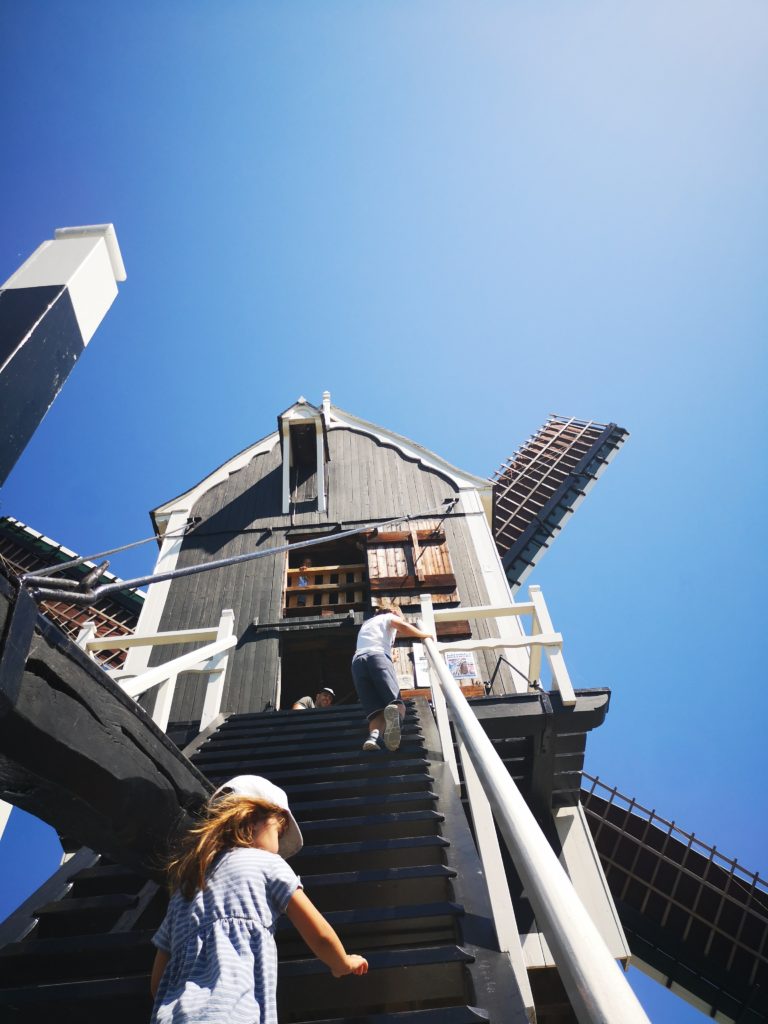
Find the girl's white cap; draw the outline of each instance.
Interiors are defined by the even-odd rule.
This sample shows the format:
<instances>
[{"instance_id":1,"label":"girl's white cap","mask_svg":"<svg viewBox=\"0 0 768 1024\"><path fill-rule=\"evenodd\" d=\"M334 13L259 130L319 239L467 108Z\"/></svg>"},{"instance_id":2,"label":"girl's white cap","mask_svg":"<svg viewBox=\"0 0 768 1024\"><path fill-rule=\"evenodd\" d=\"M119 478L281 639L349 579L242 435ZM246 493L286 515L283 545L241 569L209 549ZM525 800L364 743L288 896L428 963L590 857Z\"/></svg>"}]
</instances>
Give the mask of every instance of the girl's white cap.
<instances>
[{"instance_id":1,"label":"girl's white cap","mask_svg":"<svg viewBox=\"0 0 768 1024\"><path fill-rule=\"evenodd\" d=\"M286 793L281 789L265 778L253 775L241 775L231 779L218 788L212 795L211 800L231 794L259 799L279 807L286 812L289 824L279 840L279 854L285 858L295 855L303 847L303 838L297 823L290 810Z\"/></svg>"}]
</instances>

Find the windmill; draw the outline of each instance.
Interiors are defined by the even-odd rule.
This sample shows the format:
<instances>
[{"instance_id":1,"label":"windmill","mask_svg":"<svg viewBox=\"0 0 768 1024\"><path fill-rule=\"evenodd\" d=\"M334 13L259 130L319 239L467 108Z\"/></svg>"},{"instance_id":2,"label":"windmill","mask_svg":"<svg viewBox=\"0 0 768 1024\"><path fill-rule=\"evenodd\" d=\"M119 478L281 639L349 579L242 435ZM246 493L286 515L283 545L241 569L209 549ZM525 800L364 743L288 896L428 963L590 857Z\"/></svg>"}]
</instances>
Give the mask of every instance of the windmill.
<instances>
[{"instance_id":1,"label":"windmill","mask_svg":"<svg viewBox=\"0 0 768 1024\"><path fill-rule=\"evenodd\" d=\"M560 984L552 952L538 926L526 880L482 817L486 811L459 734L452 730L431 674L435 652L414 647L395 650L403 691L413 702L394 785L389 761L360 762L347 668L356 629L372 602L389 595L409 614L431 614L445 659L454 654L455 678L594 916L613 957L638 957L656 977L728 1020L764 1020L765 885L595 779L580 791L586 734L604 722L609 691L573 691L546 606L536 587L519 607L510 599L628 435L620 426L553 416L501 468L491 483L457 468L414 442L333 406L327 392L317 407L302 398L277 416L277 429L153 512L161 555L150 583L132 642L90 635L81 640L86 651L127 648L126 661L107 675L32 614L30 593L51 603L58 593L50 579L5 592L8 605L4 657L6 694L37 687L34 707L9 699L3 735L3 793L114 860L83 849L1 931L4 1005L19 1021L49 1016L53 1000L61 1020L141 1013L148 930L161 912L162 894L148 873L147 858L172 808L191 813L209 785L243 769L276 776L298 798L311 843L302 868L328 896L330 912L375 948L367 1014L414 1020L573 1020L573 995ZM48 688L63 707L107 708L142 756L141 786L155 777L158 800L145 803L144 829L124 829L93 796L93 772L102 771L131 808L138 791L125 783L125 760L110 761L111 732L88 721L75 751L67 734L35 716ZM284 979L307 978L306 986L287 986L283 1010L286 1020L348 1019L352 1008L298 955L292 935L284 935ZM324 719L289 710L310 678L350 697ZM120 585L94 579L79 588L79 604L103 601ZM48 748L49 764L42 769L35 744L13 745L14 730L19 723ZM388 1003L386 978L414 978L408 1000ZM384 814L360 815L360 800L379 792ZM512 897L506 921L498 914L504 874ZM603 866L578 875L595 842ZM472 886L478 849L488 887ZM328 863L346 857L355 869L341 878ZM298 586L308 549L313 553L309 584ZM85 758L91 768L72 783L71 768ZM523 606L532 619L530 635L519 625ZM549 658L550 690L541 666ZM322 722L334 721L333 739Z\"/></svg>"}]
</instances>

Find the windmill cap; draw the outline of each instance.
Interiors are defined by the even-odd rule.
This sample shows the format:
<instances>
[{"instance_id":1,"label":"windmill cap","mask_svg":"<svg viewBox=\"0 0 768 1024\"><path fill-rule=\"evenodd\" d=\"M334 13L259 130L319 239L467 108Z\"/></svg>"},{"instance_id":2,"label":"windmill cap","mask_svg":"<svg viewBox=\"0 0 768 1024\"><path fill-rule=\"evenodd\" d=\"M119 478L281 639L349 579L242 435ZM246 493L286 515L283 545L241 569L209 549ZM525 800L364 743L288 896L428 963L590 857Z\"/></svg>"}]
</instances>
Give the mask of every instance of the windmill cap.
<instances>
[{"instance_id":1,"label":"windmill cap","mask_svg":"<svg viewBox=\"0 0 768 1024\"><path fill-rule=\"evenodd\" d=\"M211 800L231 794L262 800L281 808L287 814L288 826L279 840L279 854L285 858L295 855L303 847L303 838L297 823L290 810L286 792L265 778L253 775L239 775L222 784L213 794Z\"/></svg>"}]
</instances>

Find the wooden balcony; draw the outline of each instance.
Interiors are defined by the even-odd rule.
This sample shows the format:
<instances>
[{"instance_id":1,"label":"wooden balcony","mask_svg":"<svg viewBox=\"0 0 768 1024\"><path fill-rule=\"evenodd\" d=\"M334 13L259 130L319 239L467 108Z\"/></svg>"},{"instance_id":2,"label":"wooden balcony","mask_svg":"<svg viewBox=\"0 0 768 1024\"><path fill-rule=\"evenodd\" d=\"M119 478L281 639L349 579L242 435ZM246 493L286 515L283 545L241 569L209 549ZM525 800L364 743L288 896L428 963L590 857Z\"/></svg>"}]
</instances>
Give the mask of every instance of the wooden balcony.
<instances>
[{"instance_id":1,"label":"wooden balcony","mask_svg":"<svg viewBox=\"0 0 768 1024\"><path fill-rule=\"evenodd\" d=\"M364 610L368 586L366 564L357 564L314 566L304 570L300 568L288 568L286 574L284 616L330 615L351 610Z\"/></svg>"}]
</instances>

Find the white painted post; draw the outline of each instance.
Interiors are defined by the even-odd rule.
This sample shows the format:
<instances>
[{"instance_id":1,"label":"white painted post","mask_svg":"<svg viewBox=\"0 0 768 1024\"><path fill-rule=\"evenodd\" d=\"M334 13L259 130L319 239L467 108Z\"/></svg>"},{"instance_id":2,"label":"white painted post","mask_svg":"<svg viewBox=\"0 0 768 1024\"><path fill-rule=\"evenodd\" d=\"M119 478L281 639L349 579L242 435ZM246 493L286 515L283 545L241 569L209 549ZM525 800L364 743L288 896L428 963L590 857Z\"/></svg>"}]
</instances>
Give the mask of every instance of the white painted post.
<instances>
[{"instance_id":1,"label":"white painted post","mask_svg":"<svg viewBox=\"0 0 768 1024\"><path fill-rule=\"evenodd\" d=\"M287 419L280 420L280 429L283 443L282 446L282 511L283 515L287 515L290 510L290 479L291 457L291 450L290 427Z\"/></svg>"},{"instance_id":2,"label":"white painted post","mask_svg":"<svg viewBox=\"0 0 768 1024\"><path fill-rule=\"evenodd\" d=\"M200 724L200 731L204 730L220 713L226 672L228 661L228 651L225 651L211 662L209 679L206 688L205 699ZM217 635L217 640L226 639L234 635L234 612L230 609L224 609L221 614Z\"/></svg>"},{"instance_id":3,"label":"white painted post","mask_svg":"<svg viewBox=\"0 0 768 1024\"><path fill-rule=\"evenodd\" d=\"M575 891L563 868L492 744L443 661L434 641L426 640L424 644L445 695L456 728L466 746L516 868L557 964L558 971L580 1024L650 1024L648 1018Z\"/></svg>"},{"instance_id":4,"label":"white painted post","mask_svg":"<svg viewBox=\"0 0 768 1024\"><path fill-rule=\"evenodd\" d=\"M174 570L182 546L183 538L181 533L189 517L190 512L189 508L180 508L173 511L169 518L155 569L158 574ZM136 628L135 635L140 636L157 633L162 615L171 584L169 580L150 585ZM147 671L151 650L150 646L137 646L129 650L121 672L122 677L137 676Z\"/></svg>"},{"instance_id":5,"label":"white painted post","mask_svg":"<svg viewBox=\"0 0 768 1024\"><path fill-rule=\"evenodd\" d=\"M95 660L94 654L88 647L89 642L97 638L97 627L95 621L90 620L83 624L78 634L76 640L77 645L88 653L91 658Z\"/></svg>"},{"instance_id":6,"label":"white painted post","mask_svg":"<svg viewBox=\"0 0 768 1024\"><path fill-rule=\"evenodd\" d=\"M443 757L448 766L455 784L457 791L461 788L446 704L439 681L434 679L431 688L436 721L442 747ZM422 617L422 627L423 631L435 634L435 622L431 594L422 594L420 597Z\"/></svg>"},{"instance_id":7,"label":"white painted post","mask_svg":"<svg viewBox=\"0 0 768 1024\"><path fill-rule=\"evenodd\" d=\"M156 725L164 732L166 732L173 702L178 674L174 672L163 682L158 686L152 718Z\"/></svg>"},{"instance_id":8,"label":"white painted post","mask_svg":"<svg viewBox=\"0 0 768 1024\"><path fill-rule=\"evenodd\" d=\"M13 809L13 805L4 801L0 801L0 838L2 837L8 822L11 812Z\"/></svg>"},{"instance_id":9,"label":"white painted post","mask_svg":"<svg viewBox=\"0 0 768 1024\"><path fill-rule=\"evenodd\" d=\"M459 739L459 750L476 840L489 893L499 949L509 955L518 986L530 1019L535 1019L535 1006L513 906L505 873L491 808L463 740Z\"/></svg>"},{"instance_id":10,"label":"white painted post","mask_svg":"<svg viewBox=\"0 0 768 1024\"><path fill-rule=\"evenodd\" d=\"M575 705L576 697L572 683L565 664L561 649L548 646L546 651L552 672L552 686L559 691L563 705ZM539 586L532 585L528 588L531 602L534 606L534 623L537 619L541 633L554 633L554 628L545 602Z\"/></svg>"},{"instance_id":11,"label":"white painted post","mask_svg":"<svg viewBox=\"0 0 768 1024\"><path fill-rule=\"evenodd\" d=\"M323 420L319 418L315 421L316 437L316 454L317 466L316 470L317 492L317 508L319 513L326 512L325 475L325 452L324 439Z\"/></svg>"}]
</instances>

